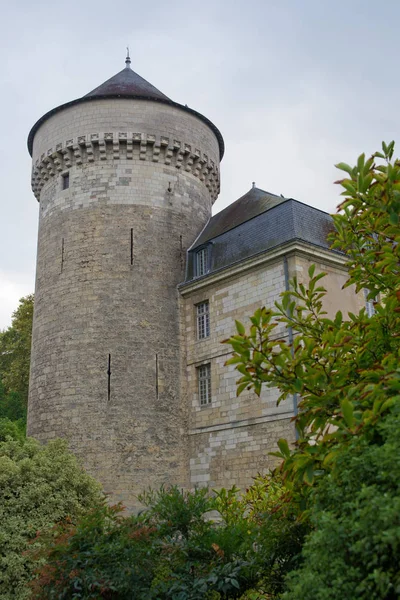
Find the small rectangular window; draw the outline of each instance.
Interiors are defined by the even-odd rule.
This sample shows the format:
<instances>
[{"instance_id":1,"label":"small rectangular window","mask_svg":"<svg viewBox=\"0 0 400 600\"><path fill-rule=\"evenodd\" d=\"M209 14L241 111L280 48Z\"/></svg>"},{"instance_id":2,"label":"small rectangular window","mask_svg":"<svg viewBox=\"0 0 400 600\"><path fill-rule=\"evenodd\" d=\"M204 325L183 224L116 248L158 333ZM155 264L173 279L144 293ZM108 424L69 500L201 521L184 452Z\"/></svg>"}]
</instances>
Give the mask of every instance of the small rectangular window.
<instances>
[{"instance_id":1,"label":"small rectangular window","mask_svg":"<svg viewBox=\"0 0 400 600\"><path fill-rule=\"evenodd\" d=\"M64 190L69 188L69 172L62 175L62 189Z\"/></svg>"},{"instance_id":2,"label":"small rectangular window","mask_svg":"<svg viewBox=\"0 0 400 600\"><path fill-rule=\"evenodd\" d=\"M207 248L203 248L197 252L196 255L196 275L199 276L204 275L207 273L208 267L208 250Z\"/></svg>"},{"instance_id":3,"label":"small rectangular window","mask_svg":"<svg viewBox=\"0 0 400 600\"><path fill-rule=\"evenodd\" d=\"M375 314L374 299L368 300L368 296L370 292L371 291L366 288L364 288L364 293L366 312L368 317L371 317Z\"/></svg>"},{"instance_id":4,"label":"small rectangular window","mask_svg":"<svg viewBox=\"0 0 400 600\"><path fill-rule=\"evenodd\" d=\"M198 390L200 402L200 405L203 406L211 404L211 367L210 363L197 367L198 381Z\"/></svg>"},{"instance_id":5,"label":"small rectangular window","mask_svg":"<svg viewBox=\"0 0 400 600\"><path fill-rule=\"evenodd\" d=\"M208 300L196 305L197 319L197 338L202 339L206 338L210 336L210 327L209 308L209 304Z\"/></svg>"}]
</instances>

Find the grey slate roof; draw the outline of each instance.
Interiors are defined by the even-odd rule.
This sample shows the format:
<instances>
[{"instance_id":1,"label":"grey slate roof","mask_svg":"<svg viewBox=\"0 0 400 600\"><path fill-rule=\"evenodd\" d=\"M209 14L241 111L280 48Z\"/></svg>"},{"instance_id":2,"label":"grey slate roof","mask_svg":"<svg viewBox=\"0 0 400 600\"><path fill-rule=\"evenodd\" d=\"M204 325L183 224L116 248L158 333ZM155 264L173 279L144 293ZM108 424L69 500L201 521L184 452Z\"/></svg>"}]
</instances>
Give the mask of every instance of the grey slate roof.
<instances>
[{"instance_id":1,"label":"grey slate roof","mask_svg":"<svg viewBox=\"0 0 400 600\"><path fill-rule=\"evenodd\" d=\"M191 114L205 123L214 133L218 141L221 160L224 154L224 141L222 135L216 126L208 119L200 113L186 106L173 101L147 81L135 72L128 66L124 69L90 92L84 96L75 100L63 104L51 110L39 119L32 128L29 134L27 144L30 155L32 156L33 142L36 132L39 128L48 118L61 111L74 105L95 100L115 98L123 98L129 100L149 100L166 104L173 106Z\"/></svg>"},{"instance_id":2,"label":"grey slate roof","mask_svg":"<svg viewBox=\"0 0 400 600\"><path fill-rule=\"evenodd\" d=\"M208 274L242 261L246 259L289 242L299 240L322 248L329 249L329 245L326 238L328 233L333 229L333 221L329 214L293 199L288 199L276 196L255 188L256 192L252 190L230 206L213 217L190 249L188 259L188 268L186 282L196 278L195 267L195 254L201 247L208 246L209 266ZM233 220L229 220L233 214Z\"/></svg>"},{"instance_id":3,"label":"grey slate roof","mask_svg":"<svg viewBox=\"0 0 400 600\"><path fill-rule=\"evenodd\" d=\"M254 186L244 195L227 207L212 217L207 225L195 243L196 245L200 245L213 238L268 210L274 206L286 200L285 198L269 193Z\"/></svg>"}]
</instances>

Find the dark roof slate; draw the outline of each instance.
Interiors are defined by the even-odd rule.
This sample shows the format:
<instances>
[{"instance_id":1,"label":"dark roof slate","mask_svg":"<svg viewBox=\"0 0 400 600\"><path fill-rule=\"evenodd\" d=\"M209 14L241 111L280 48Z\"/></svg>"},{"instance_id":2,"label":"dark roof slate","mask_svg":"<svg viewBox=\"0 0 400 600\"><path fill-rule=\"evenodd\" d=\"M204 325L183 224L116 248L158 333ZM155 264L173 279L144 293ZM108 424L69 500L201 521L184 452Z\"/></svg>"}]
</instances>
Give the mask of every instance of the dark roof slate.
<instances>
[{"instance_id":1,"label":"dark roof slate","mask_svg":"<svg viewBox=\"0 0 400 600\"><path fill-rule=\"evenodd\" d=\"M253 187L244 195L227 207L212 217L194 244L198 246L219 235L264 212L286 200L284 197L272 194L256 187Z\"/></svg>"},{"instance_id":2,"label":"dark roof slate","mask_svg":"<svg viewBox=\"0 0 400 600\"><path fill-rule=\"evenodd\" d=\"M259 212L253 206L253 213L258 213L232 228L230 223L220 223L220 231L225 230L214 237L206 236L207 227L193 245L189 252L188 269L186 281L192 280L195 276L195 255L198 248L205 244L209 244L209 274L284 244L297 240L328 249L327 235L333 228L333 221L329 214L293 199L286 199L275 196L278 200L268 209L260 210L266 199L260 200L261 204Z\"/></svg>"},{"instance_id":3,"label":"dark roof slate","mask_svg":"<svg viewBox=\"0 0 400 600\"><path fill-rule=\"evenodd\" d=\"M124 69L84 96L86 98L91 97L104 96L128 96L132 97L134 96L145 97L149 99L164 100L171 101L168 97L135 72L127 65Z\"/></svg>"}]
</instances>

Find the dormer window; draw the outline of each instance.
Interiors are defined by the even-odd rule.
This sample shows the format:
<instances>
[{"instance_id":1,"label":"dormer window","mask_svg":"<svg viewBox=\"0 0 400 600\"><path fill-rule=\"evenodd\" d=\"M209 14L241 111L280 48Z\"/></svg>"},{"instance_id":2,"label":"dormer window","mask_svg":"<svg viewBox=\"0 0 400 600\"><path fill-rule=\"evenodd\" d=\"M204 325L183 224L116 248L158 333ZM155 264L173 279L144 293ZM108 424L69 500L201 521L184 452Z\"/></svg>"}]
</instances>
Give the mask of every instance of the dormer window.
<instances>
[{"instance_id":1,"label":"dormer window","mask_svg":"<svg viewBox=\"0 0 400 600\"><path fill-rule=\"evenodd\" d=\"M206 274L208 270L208 248L206 247L201 249L196 253L196 276L201 276Z\"/></svg>"}]
</instances>

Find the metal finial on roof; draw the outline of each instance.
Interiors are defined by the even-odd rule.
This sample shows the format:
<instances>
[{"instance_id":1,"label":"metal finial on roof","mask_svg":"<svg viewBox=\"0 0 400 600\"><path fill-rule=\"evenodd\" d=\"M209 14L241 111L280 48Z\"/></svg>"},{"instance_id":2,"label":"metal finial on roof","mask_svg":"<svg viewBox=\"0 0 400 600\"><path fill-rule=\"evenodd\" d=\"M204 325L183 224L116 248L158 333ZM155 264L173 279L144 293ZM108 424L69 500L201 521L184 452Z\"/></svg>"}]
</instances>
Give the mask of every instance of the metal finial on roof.
<instances>
[{"instance_id":1,"label":"metal finial on roof","mask_svg":"<svg viewBox=\"0 0 400 600\"><path fill-rule=\"evenodd\" d=\"M254 189L256 187L256 183L254 182L252 182L252 188Z\"/></svg>"},{"instance_id":2,"label":"metal finial on roof","mask_svg":"<svg viewBox=\"0 0 400 600\"><path fill-rule=\"evenodd\" d=\"M127 54L125 62L126 66L126 68L130 68L131 60L129 54L129 46L127 46Z\"/></svg>"}]
</instances>

